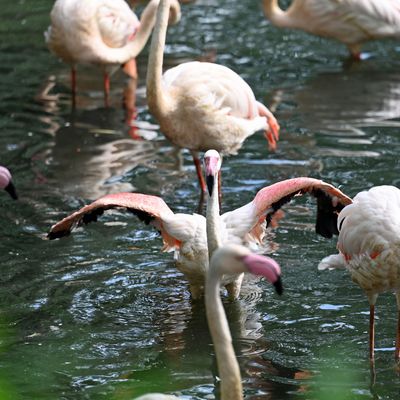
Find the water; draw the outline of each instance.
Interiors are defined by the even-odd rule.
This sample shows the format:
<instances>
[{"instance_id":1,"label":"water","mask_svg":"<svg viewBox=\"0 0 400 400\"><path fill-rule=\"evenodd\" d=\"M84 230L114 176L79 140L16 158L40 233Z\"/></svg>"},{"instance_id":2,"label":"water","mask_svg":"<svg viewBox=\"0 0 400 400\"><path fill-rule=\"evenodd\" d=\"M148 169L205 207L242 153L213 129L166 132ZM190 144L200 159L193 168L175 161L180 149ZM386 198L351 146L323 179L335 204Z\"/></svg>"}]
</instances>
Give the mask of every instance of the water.
<instances>
[{"instance_id":1,"label":"water","mask_svg":"<svg viewBox=\"0 0 400 400\"><path fill-rule=\"evenodd\" d=\"M144 84L147 50L138 58L140 78L136 87L119 72L112 77L111 109L103 109L101 74L91 68L79 69L78 108L71 112L68 68L49 54L42 40L53 1L43 0L10 2L1 0L0 87L0 161L12 169L21 199L14 204L2 193L0 314L0 399L129 399L149 391L173 392L187 399L211 399L218 395L215 385L216 365L202 305L191 303L185 279L175 269L171 254L160 254L161 241L156 233L125 213L103 216L101 221L58 241L48 242L44 237L51 224L99 195L124 190L160 195L176 211L191 213L197 209L198 191L189 153L183 152L184 169L179 169L179 155L163 137L146 109ZM364 49L372 56L364 63L349 65L344 46L298 32L275 29L262 16L260 2L204 0L184 7L181 24L169 30L166 65L199 58L213 58L241 74L254 89L257 97L271 107L281 124L281 139L277 153L269 154L261 133L248 139L239 154L224 163L224 209L231 209L250 201L259 188L284 178L305 175L321 178L339 186L350 195L376 184L399 184L400 46L392 41L368 44ZM318 273L316 266L321 258L335 251L335 242L316 237L312 223L315 213L313 201L301 199L285 208L287 216L275 233L273 255L283 268L286 293L279 299L265 282L252 282L237 304L226 304L248 399L328 398L318 388L338 388L351 399L396 399L400 380L393 361L396 309L393 295L382 295L378 300L376 380L372 386L367 355L368 302L359 288L341 271ZM136 97L138 131L128 125L122 103L122 91L130 84L129 94ZM138 132L147 140L131 139Z\"/></svg>"}]
</instances>

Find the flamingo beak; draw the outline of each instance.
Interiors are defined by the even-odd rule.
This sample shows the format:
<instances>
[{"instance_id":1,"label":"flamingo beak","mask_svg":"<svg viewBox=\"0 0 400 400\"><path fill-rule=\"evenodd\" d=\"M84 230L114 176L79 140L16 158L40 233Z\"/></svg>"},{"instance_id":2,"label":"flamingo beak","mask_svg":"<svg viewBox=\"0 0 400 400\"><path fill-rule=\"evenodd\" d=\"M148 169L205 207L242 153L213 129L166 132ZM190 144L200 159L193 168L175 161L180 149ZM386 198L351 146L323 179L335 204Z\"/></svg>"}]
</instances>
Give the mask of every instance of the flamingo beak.
<instances>
[{"instance_id":1,"label":"flamingo beak","mask_svg":"<svg viewBox=\"0 0 400 400\"><path fill-rule=\"evenodd\" d=\"M14 185L10 180L9 184L3 189L15 200L19 199Z\"/></svg>"},{"instance_id":2,"label":"flamingo beak","mask_svg":"<svg viewBox=\"0 0 400 400\"><path fill-rule=\"evenodd\" d=\"M213 191L215 182L215 178L218 173L218 169L219 159L216 157L211 156L204 159L205 170L206 178L206 182L208 190L210 196L212 196Z\"/></svg>"},{"instance_id":3,"label":"flamingo beak","mask_svg":"<svg viewBox=\"0 0 400 400\"><path fill-rule=\"evenodd\" d=\"M278 295L282 295L283 291L283 287L281 278L279 275L278 278L273 284Z\"/></svg>"}]
</instances>

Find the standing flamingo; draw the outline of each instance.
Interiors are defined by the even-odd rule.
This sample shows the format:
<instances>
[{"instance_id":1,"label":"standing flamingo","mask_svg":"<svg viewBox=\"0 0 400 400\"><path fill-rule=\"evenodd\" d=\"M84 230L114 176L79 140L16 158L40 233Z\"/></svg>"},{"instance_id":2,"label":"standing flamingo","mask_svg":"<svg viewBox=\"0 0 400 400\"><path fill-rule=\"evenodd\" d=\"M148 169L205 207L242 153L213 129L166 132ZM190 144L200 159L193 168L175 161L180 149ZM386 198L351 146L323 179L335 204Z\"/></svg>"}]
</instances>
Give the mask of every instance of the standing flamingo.
<instances>
[{"instance_id":1,"label":"standing flamingo","mask_svg":"<svg viewBox=\"0 0 400 400\"><path fill-rule=\"evenodd\" d=\"M243 393L240 370L232 343L232 339L227 319L220 296L220 287L221 281L225 275L239 274L241 275L246 272L265 277L275 288L278 294L281 295L283 291L281 279L281 271L279 265L271 258L251 253L246 247L239 245L226 245L216 250L210 260L210 267L207 274L205 292L205 304L208 324L214 346L216 356L221 389L220 388L221 400L243 400ZM177 400L179 397L161 394L148 394L135 399L138 400Z\"/></svg>"},{"instance_id":2,"label":"standing flamingo","mask_svg":"<svg viewBox=\"0 0 400 400\"><path fill-rule=\"evenodd\" d=\"M279 126L273 114L262 104L256 101L254 94L246 82L238 75L227 67L207 62L187 62L170 69L162 75L163 60L169 11L170 0L160 0L160 4L150 50L147 74L147 98L149 109L160 124L161 130L170 141L179 147L189 149L193 158L201 188L205 193L206 187L201 171L201 164L198 157L198 152L213 148L225 154L236 154L246 138L259 130L264 130L271 149L275 149L279 133Z\"/></svg>"},{"instance_id":3,"label":"standing flamingo","mask_svg":"<svg viewBox=\"0 0 400 400\"><path fill-rule=\"evenodd\" d=\"M147 224L154 226L160 233L164 242L163 251L175 251L175 257L177 268L184 274L188 281L191 294L193 299L198 299L204 291L204 282L209 263L206 218L198 214L192 214L174 213L160 197L136 193L117 193L104 196L75 212L53 225L48 235L49 239L56 239L70 234L71 230L78 226L94 221L106 210L118 208L126 208ZM224 244L235 243L248 245L253 244L261 244L264 238L266 226L281 207L295 196L308 193L316 197L318 206L316 231L329 238L337 232L336 223L337 214L346 205L352 201L339 190L329 184L317 179L302 177L283 181L264 188L259 191L251 202L233 211L225 213L218 219L220 232L218 234ZM223 286L227 286L230 296L235 298L240 294L235 285L229 285L237 280L235 275L226 275L222 281Z\"/></svg>"},{"instance_id":4,"label":"standing flamingo","mask_svg":"<svg viewBox=\"0 0 400 400\"><path fill-rule=\"evenodd\" d=\"M76 89L76 64L84 63L102 65L104 72L104 82L105 104L108 105L110 84L109 77L111 72L121 64L125 64L125 70L132 78L137 78L136 64L135 57L141 52L149 37L154 26L156 11L160 0L151 0L144 10L139 21L135 14L124 0L56 0L51 13L51 25L45 33L45 39L50 50L65 62L71 65L71 81L73 100L75 105ZM176 23L180 18L180 7L177 0L173 0L171 4L171 23Z\"/></svg>"},{"instance_id":5,"label":"standing flamingo","mask_svg":"<svg viewBox=\"0 0 400 400\"><path fill-rule=\"evenodd\" d=\"M364 42L376 39L391 38L400 38L400 5L399 0L293 0L286 12L279 8L278 0L263 0L263 9L266 16L273 24L279 27L300 29L313 34L338 40L347 46L353 58L360 59L361 46Z\"/></svg>"},{"instance_id":6,"label":"standing flamingo","mask_svg":"<svg viewBox=\"0 0 400 400\"><path fill-rule=\"evenodd\" d=\"M357 194L353 199L353 203L345 207L340 213L337 221L339 232L337 247L340 253L323 259L317 268L321 270L333 268L345 268L350 272L352 280L358 284L366 293L370 306L369 357L372 362L374 358L374 322L375 304L379 294L388 291L393 291L396 297L398 310L398 319L395 352L395 358L399 361L400 351L400 190L393 186L378 186Z\"/></svg>"},{"instance_id":7,"label":"standing flamingo","mask_svg":"<svg viewBox=\"0 0 400 400\"><path fill-rule=\"evenodd\" d=\"M12 177L10 172L6 167L2 166L0 166L0 189L4 189L14 200L17 200L18 198L15 187L12 181Z\"/></svg>"}]
</instances>

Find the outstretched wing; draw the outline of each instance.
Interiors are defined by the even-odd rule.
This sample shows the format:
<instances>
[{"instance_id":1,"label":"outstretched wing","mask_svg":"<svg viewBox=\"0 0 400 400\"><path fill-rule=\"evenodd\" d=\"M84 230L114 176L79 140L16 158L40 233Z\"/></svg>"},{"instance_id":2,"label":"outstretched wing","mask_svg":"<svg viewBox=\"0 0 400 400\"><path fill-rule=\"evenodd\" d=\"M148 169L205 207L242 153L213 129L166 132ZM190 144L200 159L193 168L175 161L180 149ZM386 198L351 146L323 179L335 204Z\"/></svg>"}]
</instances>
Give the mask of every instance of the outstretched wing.
<instances>
[{"instance_id":1,"label":"outstretched wing","mask_svg":"<svg viewBox=\"0 0 400 400\"><path fill-rule=\"evenodd\" d=\"M141 220L147 224L152 224L160 231L164 241L164 250L168 250L174 248L179 247L179 241L174 237L167 233L163 225L163 218L167 218L175 215L168 206L160 197L136 193L117 193L104 196L100 198L63 219L51 227L48 237L50 239L54 239L69 235L73 229L83 224L87 224L94 221L108 209L125 208L134 214Z\"/></svg>"},{"instance_id":2,"label":"outstretched wing","mask_svg":"<svg viewBox=\"0 0 400 400\"><path fill-rule=\"evenodd\" d=\"M300 177L282 181L266 187L260 190L256 195L253 201L238 209L223 215L222 219L228 231L233 235L244 239L248 234L254 240L261 241L264 234L264 228L263 224L265 219L267 226L273 221L280 208L294 197L308 193L317 199L317 211L316 232L325 237L330 238L334 234L338 234L337 225L337 218L340 211L347 205L352 203L352 200L338 189L331 185L321 180L305 177Z\"/></svg>"}]
</instances>

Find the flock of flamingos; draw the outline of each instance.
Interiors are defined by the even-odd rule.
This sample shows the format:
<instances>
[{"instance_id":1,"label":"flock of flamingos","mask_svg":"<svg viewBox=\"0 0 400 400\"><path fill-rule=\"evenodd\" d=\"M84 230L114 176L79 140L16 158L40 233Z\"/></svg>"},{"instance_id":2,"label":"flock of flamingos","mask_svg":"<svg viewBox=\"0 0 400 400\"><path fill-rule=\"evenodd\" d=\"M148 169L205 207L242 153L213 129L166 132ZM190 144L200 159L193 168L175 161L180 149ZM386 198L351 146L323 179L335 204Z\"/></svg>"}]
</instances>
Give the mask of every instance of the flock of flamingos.
<instances>
[{"instance_id":1,"label":"flock of flamingos","mask_svg":"<svg viewBox=\"0 0 400 400\"><path fill-rule=\"evenodd\" d=\"M222 400L243 399L240 370L235 356L227 320L220 297L220 286L225 287L230 298L234 300L239 296L244 271L263 276L274 285L278 294L283 293L279 265L271 258L253 253L248 247L261 246L267 229L276 226L282 216L281 208L295 196L310 194L317 199L316 232L326 237L338 236L338 254L323 258L318 269L344 268L348 270L352 278L366 293L370 305L369 358L374 361L374 309L378 294L388 291L395 292L398 309L398 320L394 359L400 358L400 190L393 186L378 186L358 194L352 199L330 184L313 178L299 177L275 183L258 191L251 202L235 210L220 215L222 156L237 153L245 138L263 129L271 151L276 148L279 137L279 124L267 107L256 100L252 90L242 78L226 66L205 62L185 62L163 73L163 57L168 24L178 23L181 15L180 5L177 0L150 0L141 15L140 21L125 0L56 0L51 14L51 25L45 35L49 49L71 67L72 101L75 105L76 85L76 65L81 63L98 64L104 72L105 105L109 100L110 74L122 65L128 75L137 78L135 57L140 53L152 33L147 74L147 98L149 110L158 122L162 133L175 145L191 152L202 192L207 194L207 215L174 213L160 197L137 193L119 193L103 196L53 225L48 235L51 240L67 235L76 227L94 221L106 210L123 207L135 214L140 220L155 227L160 233L164 242L163 251L175 251L177 267L187 279L192 299L205 298L207 317L217 358ZM353 58L362 60L361 45L367 40L400 37L400 0L294 0L286 11L280 8L277 0L262 0L265 16L276 26L302 29L311 33L339 40L347 46ZM8 168L0 167L0 186L16 199L16 192ZM137 400L177 399L172 395L152 394L143 396ZM202 164L198 152L205 152Z\"/></svg>"}]
</instances>

